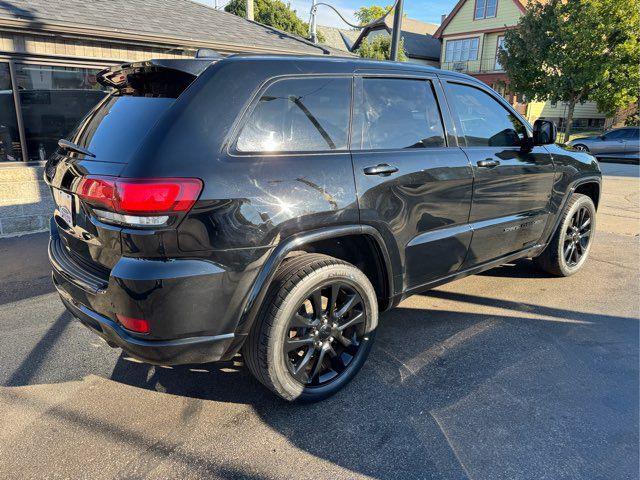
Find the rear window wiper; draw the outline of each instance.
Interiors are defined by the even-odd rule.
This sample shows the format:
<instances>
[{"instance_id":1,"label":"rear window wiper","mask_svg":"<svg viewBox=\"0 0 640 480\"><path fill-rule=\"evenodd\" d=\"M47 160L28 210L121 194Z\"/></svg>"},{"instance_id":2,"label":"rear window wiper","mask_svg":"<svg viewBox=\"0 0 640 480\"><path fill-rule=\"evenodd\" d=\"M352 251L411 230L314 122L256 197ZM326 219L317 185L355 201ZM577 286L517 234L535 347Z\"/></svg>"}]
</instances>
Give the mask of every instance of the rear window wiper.
<instances>
[{"instance_id":1,"label":"rear window wiper","mask_svg":"<svg viewBox=\"0 0 640 480\"><path fill-rule=\"evenodd\" d=\"M84 148L74 143L64 139L60 139L58 142L58 146L63 149L66 150L86 155L87 156L95 158L96 155Z\"/></svg>"}]
</instances>

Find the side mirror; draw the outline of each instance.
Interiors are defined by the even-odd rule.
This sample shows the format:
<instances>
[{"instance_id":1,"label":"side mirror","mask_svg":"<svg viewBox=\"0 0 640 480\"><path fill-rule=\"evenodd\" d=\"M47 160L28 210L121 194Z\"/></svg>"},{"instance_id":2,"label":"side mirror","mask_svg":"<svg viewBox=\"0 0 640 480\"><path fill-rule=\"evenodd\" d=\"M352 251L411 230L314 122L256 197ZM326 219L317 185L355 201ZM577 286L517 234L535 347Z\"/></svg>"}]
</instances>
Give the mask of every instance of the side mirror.
<instances>
[{"instance_id":1,"label":"side mirror","mask_svg":"<svg viewBox=\"0 0 640 480\"><path fill-rule=\"evenodd\" d=\"M546 120L539 119L535 121L533 131L533 139L534 145L543 145L552 144L556 142L557 136L557 128L554 122Z\"/></svg>"}]
</instances>

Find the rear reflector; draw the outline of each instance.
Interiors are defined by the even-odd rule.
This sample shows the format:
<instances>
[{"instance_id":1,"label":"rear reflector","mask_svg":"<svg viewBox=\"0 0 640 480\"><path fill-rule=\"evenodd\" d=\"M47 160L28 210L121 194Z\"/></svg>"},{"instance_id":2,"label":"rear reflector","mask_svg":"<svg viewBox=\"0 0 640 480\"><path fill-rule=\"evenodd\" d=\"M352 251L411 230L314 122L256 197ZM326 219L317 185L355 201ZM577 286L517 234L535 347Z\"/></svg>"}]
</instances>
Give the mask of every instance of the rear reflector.
<instances>
[{"instance_id":1,"label":"rear reflector","mask_svg":"<svg viewBox=\"0 0 640 480\"><path fill-rule=\"evenodd\" d=\"M77 195L89 204L102 210L115 213L112 220L127 224L126 217L141 219L129 223L140 225L153 225L162 223L157 219L148 221L143 218L149 215L156 215L161 216L174 213L188 212L197 200L201 192L203 184L201 180L193 178L134 179L100 176L86 176L80 181L76 189ZM108 220L108 214L101 216ZM169 218L165 217L163 222Z\"/></svg>"},{"instance_id":2,"label":"rear reflector","mask_svg":"<svg viewBox=\"0 0 640 480\"><path fill-rule=\"evenodd\" d=\"M148 321L141 319L134 318L125 316L124 315L116 314L116 316L120 323L128 330L139 333L149 333L150 330Z\"/></svg>"}]
</instances>

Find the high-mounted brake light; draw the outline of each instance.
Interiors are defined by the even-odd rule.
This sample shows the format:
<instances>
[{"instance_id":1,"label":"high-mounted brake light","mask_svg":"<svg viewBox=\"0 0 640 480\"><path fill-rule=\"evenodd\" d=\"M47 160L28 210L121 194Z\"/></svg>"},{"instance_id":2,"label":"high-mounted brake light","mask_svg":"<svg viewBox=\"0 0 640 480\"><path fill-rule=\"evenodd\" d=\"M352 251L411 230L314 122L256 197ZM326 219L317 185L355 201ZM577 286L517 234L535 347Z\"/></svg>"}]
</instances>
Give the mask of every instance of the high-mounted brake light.
<instances>
[{"instance_id":1,"label":"high-mounted brake light","mask_svg":"<svg viewBox=\"0 0 640 480\"><path fill-rule=\"evenodd\" d=\"M171 214L186 212L190 210L197 200L202 190L202 180L190 178L131 179L101 176L86 176L80 181L76 189L77 195L86 202L92 206L101 219L110 222L141 226L165 224Z\"/></svg>"}]
</instances>

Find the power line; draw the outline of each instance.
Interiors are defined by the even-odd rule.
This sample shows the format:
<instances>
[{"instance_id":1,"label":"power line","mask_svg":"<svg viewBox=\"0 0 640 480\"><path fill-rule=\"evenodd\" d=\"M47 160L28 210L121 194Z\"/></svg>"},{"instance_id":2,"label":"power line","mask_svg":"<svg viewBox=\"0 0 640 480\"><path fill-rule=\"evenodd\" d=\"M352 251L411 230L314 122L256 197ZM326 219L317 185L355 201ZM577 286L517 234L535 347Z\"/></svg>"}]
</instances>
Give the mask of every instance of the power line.
<instances>
[{"instance_id":1,"label":"power line","mask_svg":"<svg viewBox=\"0 0 640 480\"><path fill-rule=\"evenodd\" d=\"M317 7L321 5L329 8L335 12L342 20L346 24L353 28L362 30L375 25L384 20L389 16L391 12L395 10L395 15L391 38L390 51L390 59L394 61L398 61L398 53L400 42L401 27L403 11L403 0L395 0L394 4L389 9L384 15L377 19L364 25L355 25L348 21L336 8L329 4L324 2L317 2L312 0L312 5L310 13L310 34L312 42L317 44L316 21Z\"/></svg>"},{"instance_id":2,"label":"power line","mask_svg":"<svg viewBox=\"0 0 640 480\"><path fill-rule=\"evenodd\" d=\"M331 5L327 3L321 2L316 3L312 2L311 14L313 17L316 15L317 7L322 5L327 7L331 9L342 19L344 23L355 29L363 29L372 26L380 21L385 19L397 6L400 0L395 0L394 4L390 8L384 15L377 19L364 25L356 25L349 22L336 8Z\"/></svg>"}]
</instances>

